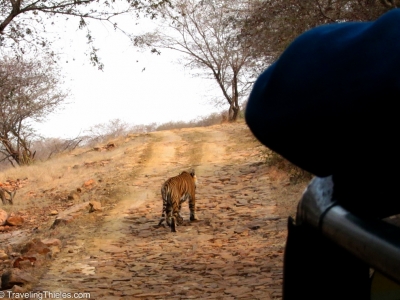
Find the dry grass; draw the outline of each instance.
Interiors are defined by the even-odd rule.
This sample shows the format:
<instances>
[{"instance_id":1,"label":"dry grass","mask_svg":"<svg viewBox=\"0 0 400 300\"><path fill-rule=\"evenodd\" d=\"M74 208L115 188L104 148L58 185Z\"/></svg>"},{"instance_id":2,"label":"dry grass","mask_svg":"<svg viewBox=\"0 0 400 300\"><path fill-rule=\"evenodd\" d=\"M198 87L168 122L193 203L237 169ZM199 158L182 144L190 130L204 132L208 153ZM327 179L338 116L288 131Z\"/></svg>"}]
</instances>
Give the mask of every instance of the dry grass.
<instances>
[{"instance_id":1,"label":"dry grass","mask_svg":"<svg viewBox=\"0 0 400 300\"><path fill-rule=\"evenodd\" d=\"M59 198L65 197L68 193L81 187L85 181L92 179L96 181L100 180L104 177L115 172L116 166L120 160L124 158L124 151L126 147L117 148L111 151L98 152L94 151L90 148L80 148L71 153L58 155L52 159L44 162L38 162L33 165L13 168L8 169L0 173L0 182L4 182L8 180L15 180L20 179L26 184L17 191L15 198L14 205L5 207L8 211L16 211L33 207L38 208L53 204L54 200L59 194Z\"/></svg>"},{"instance_id":2,"label":"dry grass","mask_svg":"<svg viewBox=\"0 0 400 300\"><path fill-rule=\"evenodd\" d=\"M89 147L78 148L68 153L60 154L45 162L38 162L34 165L9 169L0 173L0 182L8 180L27 179L27 184L18 191L13 206L1 207L9 212L18 212L29 210L34 217L39 212L46 216L53 207L67 208L70 204L94 199L101 202L104 209L102 213L87 214L66 225L59 225L53 230L48 230L54 221L54 216L43 219L37 218L33 226L40 226L39 233L33 233L31 237L50 238L59 238L68 250L84 255L89 247L83 236L90 231L90 239L103 233L97 229L106 217L113 213L114 203L131 201L133 193L132 179L140 175L148 160L158 152L154 142L160 141L162 133L131 134L109 140L117 146L109 151L98 152ZM266 160L265 154L268 150L257 141L245 125L243 119L237 123L228 123L211 128L185 129L179 129L179 135L183 140L182 146L176 150L176 156L188 159L187 163L193 166L201 162L207 137L213 131L221 131L229 137L223 141L226 153L233 159L228 164L235 164L235 160L242 161L244 157L250 156L264 162L256 164L261 168L268 169L268 174L272 182L271 194L277 204L277 214L285 219L288 215L294 216L297 203L307 183L306 181L297 184L291 183L285 169L274 165ZM81 187L83 191L78 200L66 200L67 194ZM82 188L83 183L90 179L95 179L96 185L93 189L86 189ZM38 279L47 267L43 267L35 269ZM104 146L105 142L95 146ZM180 169L182 164L175 167Z\"/></svg>"},{"instance_id":3,"label":"dry grass","mask_svg":"<svg viewBox=\"0 0 400 300\"><path fill-rule=\"evenodd\" d=\"M200 117L194 120L186 122L182 121L174 122L169 122L158 125L155 129L156 131L167 130L177 129L184 128L203 127L210 126L218 124L221 124L224 120L224 113L214 113L210 115L205 117Z\"/></svg>"},{"instance_id":4,"label":"dry grass","mask_svg":"<svg viewBox=\"0 0 400 300\"><path fill-rule=\"evenodd\" d=\"M263 156L266 164L271 167L272 170L277 169L274 173L280 173L281 176L288 176L291 183L296 184L310 181L313 176L312 174L294 165L280 155L267 148L262 151L262 156ZM280 170L283 172L276 172Z\"/></svg>"},{"instance_id":5,"label":"dry grass","mask_svg":"<svg viewBox=\"0 0 400 300\"><path fill-rule=\"evenodd\" d=\"M115 138L107 142L117 145L112 151L94 152L92 147L79 147L68 153L59 154L48 161L38 162L33 165L11 168L0 173L0 183L8 180L27 179L27 184L17 192L13 206L4 207L7 211L14 212L31 208L38 209L49 206L66 198L69 193L81 187L85 181L92 179L96 182L102 182L106 191L99 200L104 202L117 197L120 193L124 193L124 181L135 176L142 169L142 163L152 156L153 144L149 141L157 141L157 134L146 134L131 134ZM311 175L297 168L259 143L250 132L246 126L237 126L237 124L245 125L242 119L235 124L228 123L220 126L232 140L239 141L231 145L226 145L226 150L239 152L254 149L270 169L270 178L280 184L285 184L289 181L290 185L285 188L286 195L281 198L280 203L298 201L299 195L298 191L302 189L310 179ZM194 166L200 162L202 157L202 144L206 135L202 130L180 129L180 134L186 144L176 151L185 155L189 154L188 160L190 165ZM131 168L128 177L114 182L111 178L118 177L118 171L122 169ZM85 201L99 196L88 190L78 201ZM297 186L291 195L291 185ZM103 146L107 143L103 143L95 146Z\"/></svg>"}]
</instances>

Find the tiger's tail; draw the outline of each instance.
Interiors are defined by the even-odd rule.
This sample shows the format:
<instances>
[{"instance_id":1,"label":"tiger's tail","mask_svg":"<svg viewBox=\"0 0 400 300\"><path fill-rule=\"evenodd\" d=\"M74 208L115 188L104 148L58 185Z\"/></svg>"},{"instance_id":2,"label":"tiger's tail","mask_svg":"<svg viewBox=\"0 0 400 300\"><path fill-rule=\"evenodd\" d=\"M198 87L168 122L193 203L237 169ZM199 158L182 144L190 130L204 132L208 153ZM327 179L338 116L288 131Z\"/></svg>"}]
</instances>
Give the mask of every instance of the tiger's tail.
<instances>
[{"instance_id":1,"label":"tiger's tail","mask_svg":"<svg viewBox=\"0 0 400 300\"><path fill-rule=\"evenodd\" d=\"M161 193L163 202L162 212L162 216L159 222L158 226L162 226L160 225L165 221L167 216L166 215L167 206L168 202L168 193L167 188L164 184L161 189Z\"/></svg>"}]
</instances>

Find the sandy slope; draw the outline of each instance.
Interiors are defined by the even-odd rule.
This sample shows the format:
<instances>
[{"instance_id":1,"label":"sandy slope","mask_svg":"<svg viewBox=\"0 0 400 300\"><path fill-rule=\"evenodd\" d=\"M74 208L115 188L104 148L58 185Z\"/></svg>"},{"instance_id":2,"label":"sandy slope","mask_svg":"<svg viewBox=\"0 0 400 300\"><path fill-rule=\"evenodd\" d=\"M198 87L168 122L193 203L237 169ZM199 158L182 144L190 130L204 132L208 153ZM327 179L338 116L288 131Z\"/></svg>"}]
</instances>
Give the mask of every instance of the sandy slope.
<instances>
[{"instance_id":1,"label":"sandy slope","mask_svg":"<svg viewBox=\"0 0 400 300\"><path fill-rule=\"evenodd\" d=\"M101 192L113 188L113 206L103 199L104 212L81 217L76 228L66 240L64 247L34 287L33 291L89 292L93 299L281 299L282 259L286 234L286 220L288 213L293 210L304 186L289 187L285 181L274 181L269 168L262 164L260 153L263 149L248 130L245 123L150 133L147 138L134 137L117 146L125 150L111 159L113 167L101 175L99 186L91 196L101 198ZM199 222L187 222L174 233L169 232L169 228L155 226L161 217L161 206L160 187L164 180L192 167L195 168L200 183L197 190L197 205ZM188 221L189 211L185 204L182 214Z\"/></svg>"}]
</instances>

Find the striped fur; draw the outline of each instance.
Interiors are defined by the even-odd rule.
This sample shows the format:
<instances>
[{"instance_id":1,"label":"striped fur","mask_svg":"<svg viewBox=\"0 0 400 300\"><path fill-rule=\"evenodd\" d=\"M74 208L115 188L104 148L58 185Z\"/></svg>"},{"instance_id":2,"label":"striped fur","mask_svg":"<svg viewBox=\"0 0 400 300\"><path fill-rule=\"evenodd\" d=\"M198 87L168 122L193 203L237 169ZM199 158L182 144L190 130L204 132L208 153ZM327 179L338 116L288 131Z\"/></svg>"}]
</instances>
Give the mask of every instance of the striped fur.
<instances>
[{"instance_id":1,"label":"striped fur","mask_svg":"<svg viewBox=\"0 0 400 300\"><path fill-rule=\"evenodd\" d=\"M197 178L193 169L190 173L185 171L178 175L169 179L162 185L161 192L162 198L163 200L162 217L158 225L160 226L163 222L165 220L172 232L176 232L176 226L183 223L183 219L180 215L181 206L184 201L189 200L190 217L190 221L197 220L196 216L195 193Z\"/></svg>"}]
</instances>

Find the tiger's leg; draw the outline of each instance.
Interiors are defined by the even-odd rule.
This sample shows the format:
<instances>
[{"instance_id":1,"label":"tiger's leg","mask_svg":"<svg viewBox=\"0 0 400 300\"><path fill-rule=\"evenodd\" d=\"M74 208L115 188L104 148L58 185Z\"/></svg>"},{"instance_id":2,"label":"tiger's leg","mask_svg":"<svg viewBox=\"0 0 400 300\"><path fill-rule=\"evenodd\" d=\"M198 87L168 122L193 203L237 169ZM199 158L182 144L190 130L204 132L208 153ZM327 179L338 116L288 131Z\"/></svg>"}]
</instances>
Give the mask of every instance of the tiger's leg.
<instances>
[{"instance_id":1,"label":"tiger's leg","mask_svg":"<svg viewBox=\"0 0 400 300\"><path fill-rule=\"evenodd\" d=\"M170 224L169 223L171 230L171 232L176 232L176 227L178 224L179 216L180 218L179 214L176 213L171 211Z\"/></svg>"},{"instance_id":2,"label":"tiger's leg","mask_svg":"<svg viewBox=\"0 0 400 300\"><path fill-rule=\"evenodd\" d=\"M191 197L189 197L189 203L190 217L190 221L194 221L199 219L196 216L196 209L195 200L195 196Z\"/></svg>"},{"instance_id":3,"label":"tiger's leg","mask_svg":"<svg viewBox=\"0 0 400 300\"><path fill-rule=\"evenodd\" d=\"M165 219L168 226L171 227L173 216L173 208L171 204L169 204L168 206L167 204L166 211L166 215Z\"/></svg>"},{"instance_id":4,"label":"tiger's leg","mask_svg":"<svg viewBox=\"0 0 400 300\"><path fill-rule=\"evenodd\" d=\"M182 203L182 200L179 204L178 210L175 216L176 218L177 224L180 225L182 224L184 220L183 221L183 217L180 215Z\"/></svg>"},{"instance_id":5,"label":"tiger's leg","mask_svg":"<svg viewBox=\"0 0 400 300\"><path fill-rule=\"evenodd\" d=\"M161 225L166 219L167 202L167 197L166 192L162 187L161 191L163 202L162 213L162 217L159 222L158 225L158 226L162 226Z\"/></svg>"},{"instance_id":6,"label":"tiger's leg","mask_svg":"<svg viewBox=\"0 0 400 300\"><path fill-rule=\"evenodd\" d=\"M172 216L171 221L171 227L170 225L171 229L171 232L176 232L176 224L177 226L175 216Z\"/></svg>"},{"instance_id":7,"label":"tiger's leg","mask_svg":"<svg viewBox=\"0 0 400 300\"><path fill-rule=\"evenodd\" d=\"M177 217L178 226L179 225L183 224L184 219L183 218L180 214L182 205L182 203L186 201L188 197L189 196L186 195L182 196L180 200L179 205Z\"/></svg>"},{"instance_id":8,"label":"tiger's leg","mask_svg":"<svg viewBox=\"0 0 400 300\"><path fill-rule=\"evenodd\" d=\"M161 225L166 219L166 204L165 206L164 202L163 200L163 205L162 216L158 224L158 226L162 226Z\"/></svg>"},{"instance_id":9,"label":"tiger's leg","mask_svg":"<svg viewBox=\"0 0 400 300\"><path fill-rule=\"evenodd\" d=\"M162 224L165 220L165 218L161 218L158 224L158 226L161 226Z\"/></svg>"},{"instance_id":10,"label":"tiger's leg","mask_svg":"<svg viewBox=\"0 0 400 300\"><path fill-rule=\"evenodd\" d=\"M179 212L181 205L180 199L173 199L176 201L172 201L171 221L171 232L176 232L176 227L179 223L180 225L180 220L183 220L179 213Z\"/></svg>"},{"instance_id":11,"label":"tiger's leg","mask_svg":"<svg viewBox=\"0 0 400 300\"><path fill-rule=\"evenodd\" d=\"M182 216L178 213L178 214L176 218L178 226L179 225L183 224L184 220Z\"/></svg>"}]
</instances>

